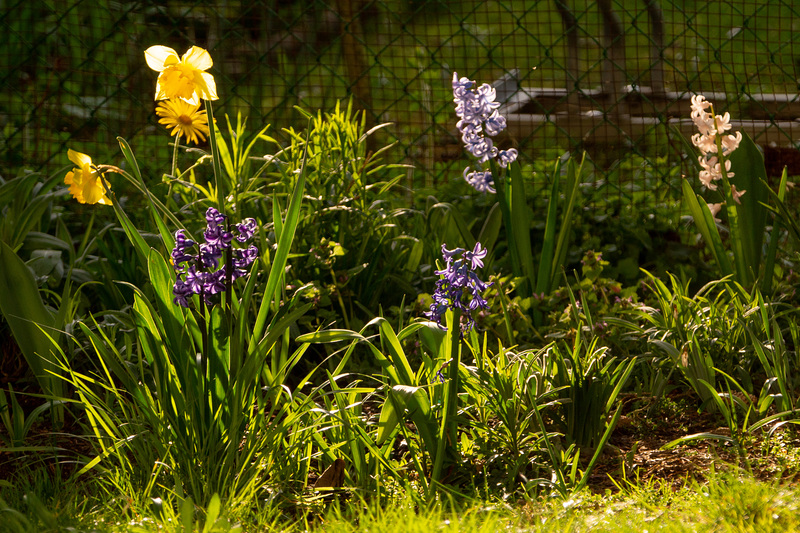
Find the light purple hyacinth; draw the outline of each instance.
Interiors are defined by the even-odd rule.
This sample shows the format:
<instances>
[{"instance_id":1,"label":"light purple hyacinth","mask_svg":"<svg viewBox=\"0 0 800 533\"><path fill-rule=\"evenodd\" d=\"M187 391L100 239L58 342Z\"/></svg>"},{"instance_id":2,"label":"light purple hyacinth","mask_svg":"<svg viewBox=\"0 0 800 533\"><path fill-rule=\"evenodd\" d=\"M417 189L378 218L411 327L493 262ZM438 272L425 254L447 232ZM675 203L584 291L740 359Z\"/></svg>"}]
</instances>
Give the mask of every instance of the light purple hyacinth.
<instances>
[{"instance_id":1,"label":"light purple hyacinth","mask_svg":"<svg viewBox=\"0 0 800 533\"><path fill-rule=\"evenodd\" d=\"M214 208L209 208L206 213L207 226L203 234L205 242L199 244L187 237L185 230L178 230L175 234L175 247L172 252L172 262L177 273L177 277L173 290L175 304L188 308L188 299L194 294L202 295L207 303L211 303L210 297L226 291L227 273L225 264L218 268L225 252L230 250L232 263L231 280L247 275L250 267L258 255L258 249L252 245L246 248L232 248L231 244L235 236L229 231L227 217ZM252 239L257 228L256 220L249 218L236 225L236 240L241 243L245 243ZM197 252L191 253L196 246Z\"/></svg>"},{"instance_id":2,"label":"light purple hyacinth","mask_svg":"<svg viewBox=\"0 0 800 533\"><path fill-rule=\"evenodd\" d=\"M488 304L482 296L482 292L491 285L480 280L474 270L483 267L483 259L488 253L479 242L471 251L460 248L449 250L442 244L442 252L446 265L444 269L435 272L442 277L437 281L430 310L424 314L444 327L442 318L448 309L461 310L466 320L462 327L462 334L472 328L475 322L470 313L479 308L484 309L488 308Z\"/></svg>"},{"instance_id":3,"label":"light purple hyacinth","mask_svg":"<svg viewBox=\"0 0 800 533\"><path fill-rule=\"evenodd\" d=\"M485 163L490 159L497 158L499 164L504 168L516 160L518 154L516 149L498 150L489 137L497 135L505 129L507 124L505 118L498 113L500 103L495 101L496 91L490 84L484 84L478 87L476 82L464 77L459 78L454 71L452 83L456 114L459 118L457 125L466 149L477 159L479 164ZM472 172L469 166L464 173L464 179L480 192L496 192L492 186L494 182L490 172L479 170Z\"/></svg>"}]
</instances>

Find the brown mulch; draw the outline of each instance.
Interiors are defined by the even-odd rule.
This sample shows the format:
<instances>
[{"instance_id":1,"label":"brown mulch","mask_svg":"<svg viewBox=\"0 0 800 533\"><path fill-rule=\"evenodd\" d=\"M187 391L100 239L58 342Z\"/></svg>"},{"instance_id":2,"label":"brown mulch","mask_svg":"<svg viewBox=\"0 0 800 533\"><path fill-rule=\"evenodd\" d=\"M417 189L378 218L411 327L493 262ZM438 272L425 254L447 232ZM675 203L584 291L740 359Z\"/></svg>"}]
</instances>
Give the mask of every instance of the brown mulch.
<instances>
[{"instance_id":1,"label":"brown mulch","mask_svg":"<svg viewBox=\"0 0 800 533\"><path fill-rule=\"evenodd\" d=\"M720 416L691 409L683 409L673 418L669 418L657 411L650 416L655 419L647 420L647 411L646 405L623 415L610 441L612 451L607 452L601 459L590 477L589 487L593 492L602 493L608 490L616 493L619 484L656 482L668 484L672 489L678 489L690 481L705 479L711 470L720 471L744 466L733 445L713 439L699 440L664 450L663 445L680 438L700 433L711 433L730 437L730 430ZM796 472L786 470L776 457L763 452L764 436L754 434L747 442L748 459L754 475L761 479L772 479L777 475L788 478ZM679 394L671 396L673 400L691 397Z\"/></svg>"}]
</instances>

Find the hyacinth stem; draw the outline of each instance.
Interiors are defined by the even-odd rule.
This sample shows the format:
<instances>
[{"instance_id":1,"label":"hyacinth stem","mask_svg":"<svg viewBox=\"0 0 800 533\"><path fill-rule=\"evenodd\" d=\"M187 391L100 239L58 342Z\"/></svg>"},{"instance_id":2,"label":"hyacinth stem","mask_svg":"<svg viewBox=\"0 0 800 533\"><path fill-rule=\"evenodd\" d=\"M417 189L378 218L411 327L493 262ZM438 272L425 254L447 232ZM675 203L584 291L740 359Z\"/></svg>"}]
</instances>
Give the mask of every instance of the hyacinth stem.
<instances>
[{"instance_id":1,"label":"hyacinth stem","mask_svg":"<svg viewBox=\"0 0 800 533\"><path fill-rule=\"evenodd\" d=\"M456 308L447 312L447 348L444 359L448 362L448 376L444 384L443 413L439 430L437 446L432 475L432 481L441 485L442 477L442 472L445 456L449 456L449 462L457 462L457 426L456 422L459 380L461 336L461 311Z\"/></svg>"},{"instance_id":2,"label":"hyacinth stem","mask_svg":"<svg viewBox=\"0 0 800 533\"><path fill-rule=\"evenodd\" d=\"M228 326L230 327L232 323L231 321L232 317L232 283L233 265L232 248L228 247L226 251L225 260L225 267L226 269L225 274L226 308L225 312ZM226 230L229 234L231 230L229 221L226 221Z\"/></svg>"},{"instance_id":3,"label":"hyacinth stem","mask_svg":"<svg viewBox=\"0 0 800 533\"><path fill-rule=\"evenodd\" d=\"M201 336L200 371L201 392L200 399L200 406L201 416L204 416L207 394L208 396L207 383L207 365L208 343L208 329L206 317L205 290L201 287L199 298L200 303L198 317L199 322L198 325L200 330Z\"/></svg>"},{"instance_id":4,"label":"hyacinth stem","mask_svg":"<svg viewBox=\"0 0 800 533\"><path fill-rule=\"evenodd\" d=\"M217 200L217 208L222 215L226 214L225 205L225 193L222 186L222 173L220 160L218 143L216 135L216 125L214 120L212 104L210 100L205 100L205 105L207 114L209 129L209 139L212 155L212 161Z\"/></svg>"}]
</instances>

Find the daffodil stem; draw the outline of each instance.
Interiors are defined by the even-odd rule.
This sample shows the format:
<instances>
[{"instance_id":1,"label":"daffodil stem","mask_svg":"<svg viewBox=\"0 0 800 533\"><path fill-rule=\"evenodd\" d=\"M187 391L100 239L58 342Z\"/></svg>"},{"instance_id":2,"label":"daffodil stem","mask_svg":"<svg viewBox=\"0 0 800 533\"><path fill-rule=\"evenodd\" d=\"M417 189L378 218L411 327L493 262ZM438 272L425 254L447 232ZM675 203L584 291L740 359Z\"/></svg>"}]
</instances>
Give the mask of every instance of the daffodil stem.
<instances>
[{"instance_id":1,"label":"daffodil stem","mask_svg":"<svg viewBox=\"0 0 800 533\"><path fill-rule=\"evenodd\" d=\"M174 148L170 175L172 179L176 179L177 160L179 144L180 134L180 130L179 130L175 137Z\"/></svg>"}]
</instances>

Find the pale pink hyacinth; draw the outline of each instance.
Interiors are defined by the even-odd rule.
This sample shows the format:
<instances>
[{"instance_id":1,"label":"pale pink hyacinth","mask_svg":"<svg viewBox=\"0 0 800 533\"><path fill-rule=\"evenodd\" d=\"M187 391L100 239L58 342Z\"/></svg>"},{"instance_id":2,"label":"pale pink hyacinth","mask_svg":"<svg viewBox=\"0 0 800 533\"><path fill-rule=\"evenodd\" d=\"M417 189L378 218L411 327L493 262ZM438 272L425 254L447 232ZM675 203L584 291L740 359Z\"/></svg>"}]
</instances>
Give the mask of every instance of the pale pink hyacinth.
<instances>
[{"instance_id":1,"label":"pale pink hyacinth","mask_svg":"<svg viewBox=\"0 0 800 533\"><path fill-rule=\"evenodd\" d=\"M713 115L713 105L705 99L704 95L694 95L691 99L691 117L699 132L691 137L692 142L702 153L698 160L703 169L699 174L699 178L705 187L711 190L716 190L717 186L714 182L722 179L722 167L719 161L717 140L719 136L726 177L730 178L734 176L728 156L739 146L742 139L742 132L724 134L732 128L730 121L730 114ZM735 197L736 201L746 191L742 191Z\"/></svg>"}]
</instances>

